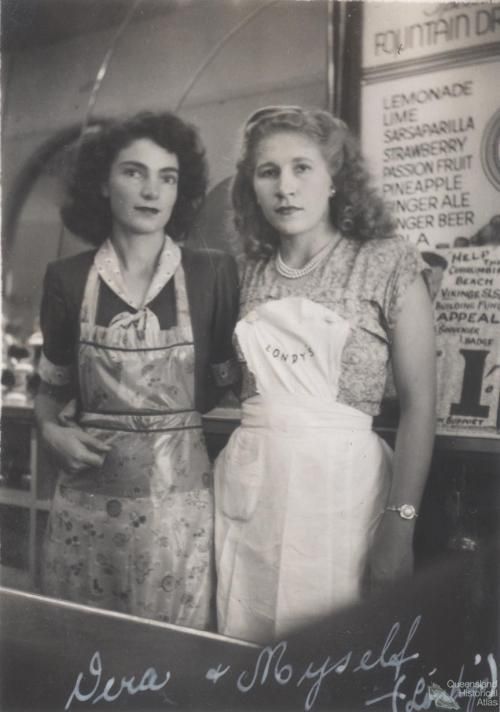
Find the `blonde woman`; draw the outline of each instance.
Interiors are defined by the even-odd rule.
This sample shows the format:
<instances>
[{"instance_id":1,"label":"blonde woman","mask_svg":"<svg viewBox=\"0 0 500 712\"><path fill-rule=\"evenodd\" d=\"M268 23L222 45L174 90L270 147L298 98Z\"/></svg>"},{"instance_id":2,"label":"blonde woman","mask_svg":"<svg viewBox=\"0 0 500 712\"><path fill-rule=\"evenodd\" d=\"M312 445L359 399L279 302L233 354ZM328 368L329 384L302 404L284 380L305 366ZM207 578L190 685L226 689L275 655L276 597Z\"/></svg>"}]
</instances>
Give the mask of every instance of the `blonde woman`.
<instances>
[{"instance_id":1,"label":"blonde woman","mask_svg":"<svg viewBox=\"0 0 500 712\"><path fill-rule=\"evenodd\" d=\"M366 584L375 587L411 572L413 532L431 455L434 427L434 346L431 302L422 275L425 267L416 249L393 236L392 223L370 182L356 143L345 124L324 111L289 107L268 107L255 112L247 122L233 190L236 224L246 243L247 255L242 267L240 313L234 337L243 367L242 421L216 464L216 550L219 630L227 635L262 641L283 637L289 630L359 599ZM389 362L393 366L401 410L394 457L371 427L382 398Z\"/></svg>"}]
</instances>

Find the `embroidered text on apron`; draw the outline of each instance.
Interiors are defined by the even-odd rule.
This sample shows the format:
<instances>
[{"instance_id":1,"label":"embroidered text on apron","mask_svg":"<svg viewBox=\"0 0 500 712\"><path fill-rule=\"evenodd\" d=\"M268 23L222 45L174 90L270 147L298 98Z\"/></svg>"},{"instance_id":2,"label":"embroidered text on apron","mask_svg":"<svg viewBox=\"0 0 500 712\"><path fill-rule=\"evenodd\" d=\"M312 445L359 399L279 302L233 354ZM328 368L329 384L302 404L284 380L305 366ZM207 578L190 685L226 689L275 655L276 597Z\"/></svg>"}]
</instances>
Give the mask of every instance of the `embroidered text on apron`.
<instances>
[{"instance_id":1,"label":"embroidered text on apron","mask_svg":"<svg viewBox=\"0 0 500 712\"><path fill-rule=\"evenodd\" d=\"M215 470L217 598L219 632L260 642L283 637L291 628L307 623L359 598L369 543L384 506L388 486L390 457L387 446L371 431L371 417L336 400L342 351L350 328L348 322L326 307L301 297L290 297L261 304L238 323L235 335L259 394L243 402L241 423L217 461Z\"/></svg>"}]
</instances>

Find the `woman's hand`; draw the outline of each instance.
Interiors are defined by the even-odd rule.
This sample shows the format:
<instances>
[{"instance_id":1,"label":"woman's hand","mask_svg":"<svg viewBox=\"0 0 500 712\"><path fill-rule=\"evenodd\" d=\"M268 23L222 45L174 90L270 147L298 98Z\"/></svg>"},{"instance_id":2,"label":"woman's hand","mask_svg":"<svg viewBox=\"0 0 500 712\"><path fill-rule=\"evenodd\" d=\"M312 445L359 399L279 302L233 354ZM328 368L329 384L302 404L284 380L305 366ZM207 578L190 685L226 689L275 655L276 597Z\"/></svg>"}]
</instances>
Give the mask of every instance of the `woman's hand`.
<instances>
[{"instance_id":1,"label":"woman's hand","mask_svg":"<svg viewBox=\"0 0 500 712\"><path fill-rule=\"evenodd\" d=\"M402 577L411 575L413 571L413 545L414 525L413 521L403 520L396 512L388 511L383 516L375 534L368 561L369 571L369 585L372 592L387 584L391 583Z\"/></svg>"},{"instance_id":2,"label":"woman's hand","mask_svg":"<svg viewBox=\"0 0 500 712\"><path fill-rule=\"evenodd\" d=\"M46 422L41 430L43 440L58 463L66 472L74 474L92 467L101 467L105 457L111 448L86 432L76 425L63 426L53 422Z\"/></svg>"}]
</instances>

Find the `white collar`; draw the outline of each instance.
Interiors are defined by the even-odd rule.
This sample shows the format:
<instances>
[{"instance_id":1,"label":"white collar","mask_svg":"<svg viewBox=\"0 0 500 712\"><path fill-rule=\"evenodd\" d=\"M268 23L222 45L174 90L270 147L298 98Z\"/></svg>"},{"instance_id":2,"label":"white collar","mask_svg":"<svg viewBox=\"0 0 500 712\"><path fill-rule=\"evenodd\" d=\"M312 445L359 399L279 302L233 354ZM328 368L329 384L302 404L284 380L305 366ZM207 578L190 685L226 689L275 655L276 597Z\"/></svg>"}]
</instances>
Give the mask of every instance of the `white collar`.
<instances>
[{"instance_id":1,"label":"white collar","mask_svg":"<svg viewBox=\"0 0 500 712\"><path fill-rule=\"evenodd\" d=\"M135 309L140 309L153 300L170 280L173 276L181 261L181 251L179 246L166 234L163 247L160 253L156 269L142 305L128 295L116 251L110 239L106 239L97 252L94 258L94 263L99 275L105 282L122 300Z\"/></svg>"}]
</instances>

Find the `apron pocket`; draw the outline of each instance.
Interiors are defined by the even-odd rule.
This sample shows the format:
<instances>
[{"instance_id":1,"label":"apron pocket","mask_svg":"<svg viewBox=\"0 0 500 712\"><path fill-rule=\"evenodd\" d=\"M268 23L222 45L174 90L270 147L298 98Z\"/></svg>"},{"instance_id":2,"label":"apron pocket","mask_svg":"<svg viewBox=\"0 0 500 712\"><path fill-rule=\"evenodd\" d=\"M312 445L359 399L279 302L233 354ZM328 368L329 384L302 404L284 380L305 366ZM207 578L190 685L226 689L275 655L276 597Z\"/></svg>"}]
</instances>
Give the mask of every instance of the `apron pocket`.
<instances>
[{"instance_id":1,"label":"apron pocket","mask_svg":"<svg viewBox=\"0 0 500 712\"><path fill-rule=\"evenodd\" d=\"M263 474L262 459L259 455L259 438L253 433L249 433L246 429L239 428L232 435L225 449L218 458L215 465L215 480L216 502L217 507L227 517L235 520L246 521L251 518L255 510L260 494Z\"/></svg>"}]
</instances>

